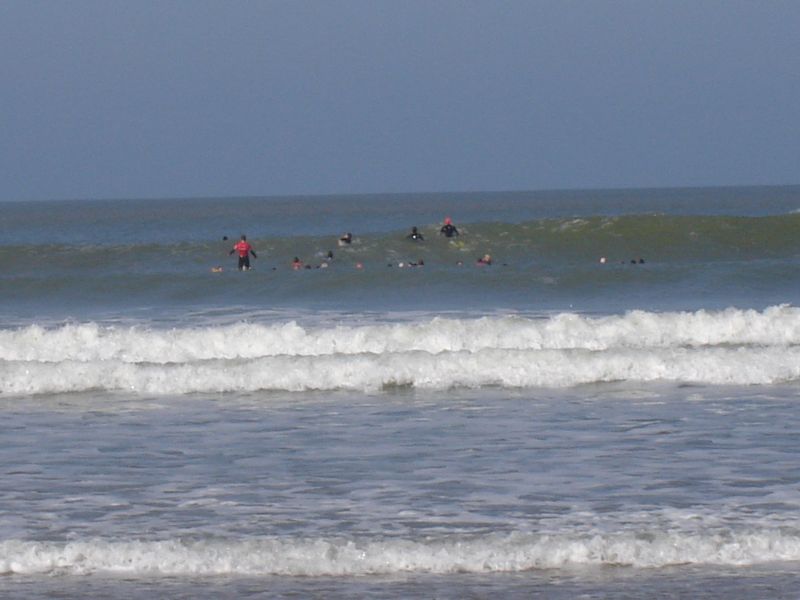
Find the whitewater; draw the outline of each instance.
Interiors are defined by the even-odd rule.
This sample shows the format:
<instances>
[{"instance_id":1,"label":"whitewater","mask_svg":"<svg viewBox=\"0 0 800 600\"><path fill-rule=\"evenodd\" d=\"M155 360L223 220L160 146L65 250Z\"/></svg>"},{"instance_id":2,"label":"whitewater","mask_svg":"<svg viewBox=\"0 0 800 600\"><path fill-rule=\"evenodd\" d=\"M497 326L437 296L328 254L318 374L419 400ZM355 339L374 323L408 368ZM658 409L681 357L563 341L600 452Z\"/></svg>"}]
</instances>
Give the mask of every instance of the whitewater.
<instances>
[{"instance_id":1,"label":"whitewater","mask_svg":"<svg viewBox=\"0 0 800 600\"><path fill-rule=\"evenodd\" d=\"M709 598L796 597L800 559L800 451L796 442L800 423L800 187L789 187L363 196L3 203L0 225L0 595L7 597L368 597L675 597ZM251 272L238 272L228 250L243 232L259 254ZM451 217L462 235L452 240L437 233L444 217ZM426 237L421 243L405 238L413 225ZM343 232L353 232L352 245L336 243ZM485 253L494 257L491 266L475 263ZM292 270L295 255L311 268Z\"/></svg>"},{"instance_id":2,"label":"whitewater","mask_svg":"<svg viewBox=\"0 0 800 600\"><path fill-rule=\"evenodd\" d=\"M571 536L522 534L498 535L426 542L403 540L375 541L324 539L313 540L257 539L246 542L218 540L191 542L177 540L119 543L99 541L53 544L11 541L0 544L0 574L33 574L150 573L164 576L195 575L216 575L357 576L411 572L440 574L513 572L587 566L657 568L684 564L746 566L772 562L800 560L800 535L778 532L723 533L707 536L657 532L632 534Z\"/></svg>"},{"instance_id":3,"label":"whitewater","mask_svg":"<svg viewBox=\"0 0 800 600\"><path fill-rule=\"evenodd\" d=\"M800 308L780 306L759 311L730 309L718 312L668 313L632 312L619 316L589 317L568 313L539 318L507 316L472 319L433 318L411 323L303 327L296 322L269 324L242 323L224 326L159 330L148 328L71 324L49 329L36 325L0 332L0 394L48 394L97 390L174 394L202 392L338 390L374 391L393 386L412 386L417 388L570 386L611 381L663 381L746 385L797 381L800 374Z\"/></svg>"}]
</instances>

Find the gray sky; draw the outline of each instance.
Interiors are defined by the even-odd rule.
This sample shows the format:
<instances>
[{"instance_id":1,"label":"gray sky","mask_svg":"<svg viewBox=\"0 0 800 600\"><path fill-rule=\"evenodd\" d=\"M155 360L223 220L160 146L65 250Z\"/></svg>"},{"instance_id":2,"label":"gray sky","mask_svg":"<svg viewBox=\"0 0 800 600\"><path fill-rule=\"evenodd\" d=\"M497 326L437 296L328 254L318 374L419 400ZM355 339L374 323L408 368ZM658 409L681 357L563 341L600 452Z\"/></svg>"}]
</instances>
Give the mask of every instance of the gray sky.
<instances>
[{"instance_id":1,"label":"gray sky","mask_svg":"<svg viewBox=\"0 0 800 600\"><path fill-rule=\"evenodd\" d=\"M316 1L104 0L2 0L0 10L0 200L586 188L800 183L800 1L578 1L322 0Z\"/></svg>"}]
</instances>

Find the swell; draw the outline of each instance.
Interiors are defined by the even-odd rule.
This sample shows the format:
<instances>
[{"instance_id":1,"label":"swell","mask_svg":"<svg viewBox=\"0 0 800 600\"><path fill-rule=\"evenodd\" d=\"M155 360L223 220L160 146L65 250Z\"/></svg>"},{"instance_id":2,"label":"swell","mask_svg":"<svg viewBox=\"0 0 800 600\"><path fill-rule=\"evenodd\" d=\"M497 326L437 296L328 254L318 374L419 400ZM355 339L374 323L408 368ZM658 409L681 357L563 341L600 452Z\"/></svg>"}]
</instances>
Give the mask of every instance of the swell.
<instances>
[{"instance_id":1,"label":"swell","mask_svg":"<svg viewBox=\"0 0 800 600\"><path fill-rule=\"evenodd\" d=\"M327 252L333 251L336 261L379 263L425 259L432 263L452 264L457 259L470 260L490 252L500 261L516 264L546 261L594 261L604 255L612 262L641 257L656 262L682 261L695 262L792 258L800 254L800 214L761 217L639 215L535 220L523 223L476 222L461 225L461 237L449 240L440 237L437 224L419 225L426 241L416 243L405 240L406 230L383 234L357 233L353 244L339 249L335 236L303 236L258 238L250 240L269 267L287 267L295 255L311 266L321 265ZM197 242L129 244L92 244L10 245L0 246L0 266L5 274L58 270L112 269L129 272L180 269L205 269L212 264L232 264L227 252L232 242L220 240Z\"/></svg>"}]
</instances>

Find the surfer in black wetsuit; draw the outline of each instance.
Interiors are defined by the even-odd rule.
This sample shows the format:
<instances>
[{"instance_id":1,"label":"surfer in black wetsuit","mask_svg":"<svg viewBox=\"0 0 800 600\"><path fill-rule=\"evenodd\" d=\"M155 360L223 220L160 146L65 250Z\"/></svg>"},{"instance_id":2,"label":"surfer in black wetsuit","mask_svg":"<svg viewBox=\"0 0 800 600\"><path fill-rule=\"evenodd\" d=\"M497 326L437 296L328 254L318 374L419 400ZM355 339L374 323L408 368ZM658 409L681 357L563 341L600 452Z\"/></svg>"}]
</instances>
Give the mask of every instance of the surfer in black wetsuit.
<instances>
[{"instance_id":1,"label":"surfer in black wetsuit","mask_svg":"<svg viewBox=\"0 0 800 600\"><path fill-rule=\"evenodd\" d=\"M412 229L410 234L406 236L406 238L415 241L424 241L424 238L421 233L418 232L418 229L415 225Z\"/></svg>"},{"instance_id":2,"label":"surfer in black wetsuit","mask_svg":"<svg viewBox=\"0 0 800 600\"><path fill-rule=\"evenodd\" d=\"M443 225L440 230L440 234L442 234L449 238L460 235L457 229L453 224L450 217L446 217Z\"/></svg>"}]
</instances>

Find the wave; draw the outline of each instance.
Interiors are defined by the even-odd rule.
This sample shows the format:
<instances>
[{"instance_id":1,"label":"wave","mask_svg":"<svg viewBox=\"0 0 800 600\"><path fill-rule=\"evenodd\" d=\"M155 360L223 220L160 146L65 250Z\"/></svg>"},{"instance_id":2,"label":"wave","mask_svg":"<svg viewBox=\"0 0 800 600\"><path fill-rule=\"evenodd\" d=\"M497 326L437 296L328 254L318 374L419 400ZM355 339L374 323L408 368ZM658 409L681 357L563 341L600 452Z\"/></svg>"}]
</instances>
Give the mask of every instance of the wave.
<instances>
[{"instance_id":1,"label":"wave","mask_svg":"<svg viewBox=\"0 0 800 600\"><path fill-rule=\"evenodd\" d=\"M416 260L422 257L432 263L452 264L454 256L469 259L490 253L500 260L516 264L545 260L549 262L595 260L600 256L623 261L642 256L658 261L689 261L746 260L796 257L800 252L800 238L796 235L800 222L800 214L753 217L721 216L689 216L653 214L542 219L518 223L508 223L488 221L460 224L462 234L458 239L448 240L438 235L438 223L418 224L426 239L420 243L408 242L405 231L357 234L353 245L337 248L336 236L301 235L254 238L251 242L271 266L277 264L288 268L293 257L298 256L309 264L320 264L328 250L343 260L382 264L388 260ZM0 245L0 266L4 273L29 273L56 267L63 271L91 269L146 271L180 269L207 269L207 265L227 261L231 241L196 240L176 243L72 244Z\"/></svg>"},{"instance_id":2,"label":"wave","mask_svg":"<svg viewBox=\"0 0 800 600\"><path fill-rule=\"evenodd\" d=\"M8 540L0 542L0 574L89 574L98 572L158 576L197 575L259 575L314 576L369 575L404 573L473 573L514 572L582 566L621 566L645 568L691 565L745 566L771 562L800 560L800 534L779 530L759 530L750 532L686 533L644 531L635 533L580 535L576 534L539 535L518 533L436 539L420 541L395 539L308 539L262 538L243 540L186 541L179 539L156 541L109 541L101 539L61 543Z\"/></svg>"},{"instance_id":3,"label":"wave","mask_svg":"<svg viewBox=\"0 0 800 600\"><path fill-rule=\"evenodd\" d=\"M0 331L0 395L22 395L103 390L155 394L174 394L274 390L291 391L324 390L374 391L401 386L429 389L461 387L563 387L610 381L659 381L749 385L800 381L800 308L783 305L765 309L656 313L636 310L622 315L598 317L567 313L547 317L497 316L470 319L437 317L399 323L302 325L294 321L268 324L250 323L201 327L166 329L84 323L47 328L37 325Z\"/></svg>"}]
</instances>

